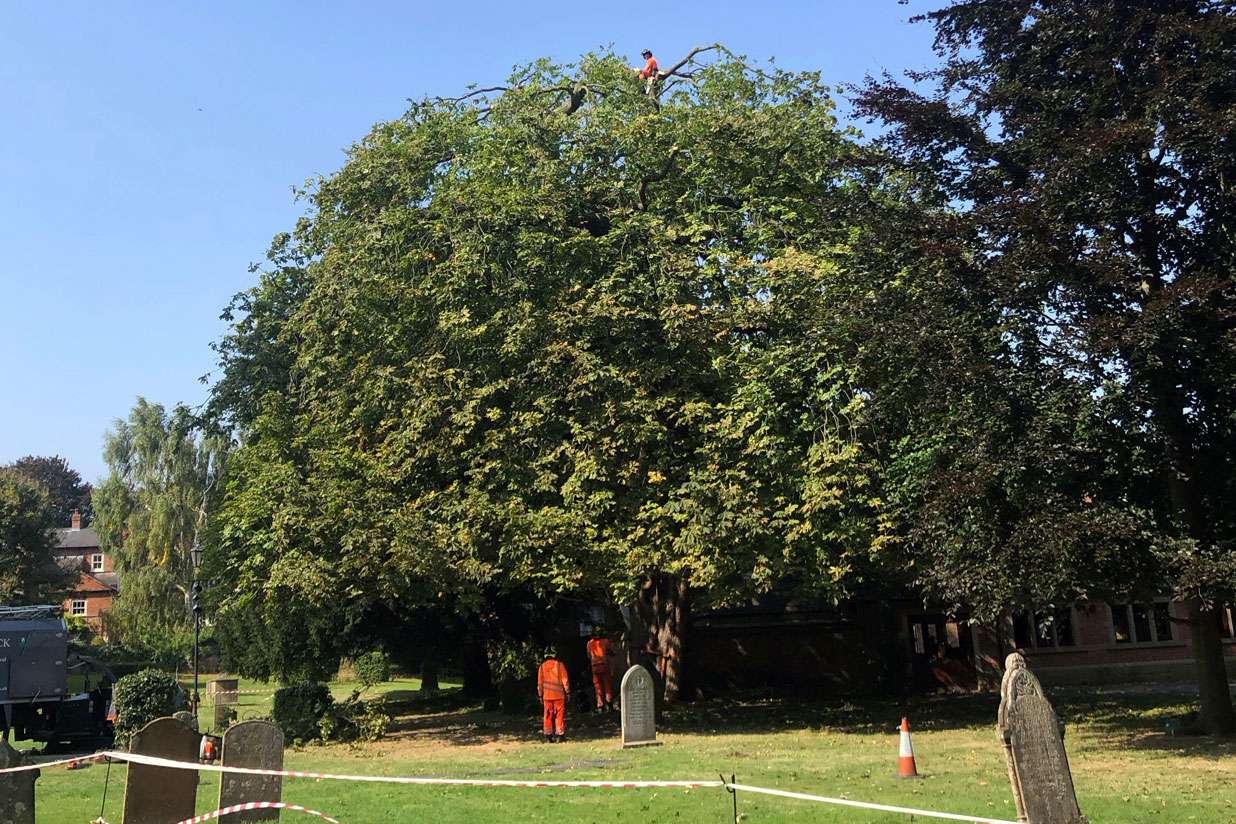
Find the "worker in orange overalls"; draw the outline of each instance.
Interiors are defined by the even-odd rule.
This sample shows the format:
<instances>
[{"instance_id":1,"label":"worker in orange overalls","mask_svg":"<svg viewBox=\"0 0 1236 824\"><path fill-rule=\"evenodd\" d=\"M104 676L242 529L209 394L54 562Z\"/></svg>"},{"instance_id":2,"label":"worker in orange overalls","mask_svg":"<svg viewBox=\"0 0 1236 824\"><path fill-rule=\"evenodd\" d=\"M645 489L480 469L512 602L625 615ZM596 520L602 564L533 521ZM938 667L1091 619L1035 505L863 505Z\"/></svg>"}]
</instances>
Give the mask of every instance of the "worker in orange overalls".
<instances>
[{"instance_id":1,"label":"worker in orange overalls","mask_svg":"<svg viewBox=\"0 0 1236 824\"><path fill-rule=\"evenodd\" d=\"M565 706L570 693L569 680L565 666L555 656L553 648L545 650L544 661L538 671L537 693L544 707L543 732L548 743L565 740Z\"/></svg>"},{"instance_id":2,"label":"worker in orange overalls","mask_svg":"<svg viewBox=\"0 0 1236 824\"><path fill-rule=\"evenodd\" d=\"M610 641L604 637L602 628L598 625L593 627L590 639L586 647L591 667L592 675L596 696L596 705L598 710L605 708L614 709L613 702L613 681L610 660L613 653Z\"/></svg>"},{"instance_id":3,"label":"worker in orange overalls","mask_svg":"<svg viewBox=\"0 0 1236 824\"><path fill-rule=\"evenodd\" d=\"M644 49L641 54L647 61L645 67L639 71L638 77L642 80L656 79L659 69L658 64L650 50Z\"/></svg>"}]
</instances>

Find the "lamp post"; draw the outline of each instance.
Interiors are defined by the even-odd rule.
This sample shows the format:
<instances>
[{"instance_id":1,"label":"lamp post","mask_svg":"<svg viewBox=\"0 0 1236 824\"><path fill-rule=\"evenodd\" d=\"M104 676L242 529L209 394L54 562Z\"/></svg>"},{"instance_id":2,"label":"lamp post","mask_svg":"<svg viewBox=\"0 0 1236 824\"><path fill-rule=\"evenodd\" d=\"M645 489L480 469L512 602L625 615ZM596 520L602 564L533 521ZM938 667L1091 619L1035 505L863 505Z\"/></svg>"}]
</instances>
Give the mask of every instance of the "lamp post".
<instances>
[{"instance_id":1,"label":"lamp post","mask_svg":"<svg viewBox=\"0 0 1236 824\"><path fill-rule=\"evenodd\" d=\"M201 583L198 579L198 574L202 559L203 549L196 540L190 551L192 567L191 601L191 612L194 624L193 668L194 681L193 692L191 700L192 710L196 723L198 720L199 690L199 651L200 629L202 609L199 600L202 589Z\"/></svg>"}]
</instances>

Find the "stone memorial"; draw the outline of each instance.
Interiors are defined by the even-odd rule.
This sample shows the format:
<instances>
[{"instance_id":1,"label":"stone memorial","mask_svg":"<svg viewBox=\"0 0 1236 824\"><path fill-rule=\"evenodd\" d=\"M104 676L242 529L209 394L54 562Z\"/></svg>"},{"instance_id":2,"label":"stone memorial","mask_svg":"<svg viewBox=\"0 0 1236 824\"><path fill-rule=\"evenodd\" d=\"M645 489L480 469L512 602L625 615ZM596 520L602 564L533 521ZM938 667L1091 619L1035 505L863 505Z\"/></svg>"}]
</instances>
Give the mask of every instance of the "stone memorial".
<instances>
[{"instance_id":1,"label":"stone memorial","mask_svg":"<svg viewBox=\"0 0 1236 824\"><path fill-rule=\"evenodd\" d=\"M221 760L222 766L283 770L284 746L284 734L280 727L268 721L248 720L229 727L223 737ZM281 801L282 777L229 773L221 773L218 808L258 801ZM243 822L279 820L279 812L276 808L232 813L219 818L223 824L239 824Z\"/></svg>"},{"instance_id":2,"label":"stone memorial","mask_svg":"<svg viewBox=\"0 0 1236 824\"><path fill-rule=\"evenodd\" d=\"M652 677L644 667L636 665L631 667L623 677L620 688L621 704L621 725L622 743L624 747L657 745L656 734L656 707L655 684Z\"/></svg>"},{"instance_id":3,"label":"stone memorial","mask_svg":"<svg viewBox=\"0 0 1236 824\"><path fill-rule=\"evenodd\" d=\"M128 769L125 790L123 824L175 824L195 816L198 773L194 770L130 763ZM131 736L128 752L197 764L201 735L177 718L161 718L153 721Z\"/></svg>"},{"instance_id":4,"label":"stone memorial","mask_svg":"<svg viewBox=\"0 0 1236 824\"><path fill-rule=\"evenodd\" d=\"M40 774L40 770L30 770L15 773L0 775L0 824L35 824L35 782ZM0 769L23 766L29 763L23 753L13 748L6 740L0 739Z\"/></svg>"},{"instance_id":5,"label":"stone memorial","mask_svg":"<svg viewBox=\"0 0 1236 824\"><path fill-rule=\"evenodd\" d=\"M235 706L215 704L213 711L213 721L212 732L216 735L220 735L236 720L237 714Z\"/></svg>"},{"instance_id":6,"label":"stone memorial","mask_svg":"<svg viewBox=\"0 0 1236 824\"><path fill-rule=\"evenodd\" d=\"M1001 689L1001 700L998 717L998 735L1004 747L1019 821L1029 824L1089 824L1079 808L1063 742L1064 729L1043 691L1041 684L1029 669L1021 653L1013 653L1007 657Z\"/></svg>"},{"instance_id":7,"label":"stone memorial","mask_svg":"<svg viewBox=\"0 0 1236 824\"><path fill-rule=\"evenodd\" d=\"M196 732L198 729L198 721L196 716L193 712L186 710L180 710L182 711L175 712L172 717L183 722Z\"/></svg>"},{"instance_id":8,"label":"stone memorial","mask_svg":"<svg viewBox=\"0 0 1236 824\"><path fill-rule=\"evenodd\" d=\"M237 678L216 678L207 682L206 695L212 697L216 706L237 704L239 699L238 689L240 685Z\"/></svg>"}]
</instances>

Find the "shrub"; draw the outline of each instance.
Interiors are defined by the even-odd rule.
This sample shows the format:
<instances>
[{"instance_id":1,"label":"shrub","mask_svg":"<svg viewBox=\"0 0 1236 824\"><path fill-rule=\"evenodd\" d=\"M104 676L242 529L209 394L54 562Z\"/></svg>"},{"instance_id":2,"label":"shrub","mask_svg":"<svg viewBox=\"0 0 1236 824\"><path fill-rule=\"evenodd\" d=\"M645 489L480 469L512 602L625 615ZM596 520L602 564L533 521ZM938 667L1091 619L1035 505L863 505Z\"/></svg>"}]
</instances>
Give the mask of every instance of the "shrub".
<instances>
[{"instance_id":1,"label":"shrub","mask_svg":"<svg viewBox=\"0 0 1236 824\"><path fill-rule=\"evenodd\" d=\"M115 748L126 749L131 735L153 720L169 716L185 707L186 701L184 693L176 679L168 673L154 670L145 670L119 678L113 690L117 716L115 724Z\"/></svg>"},{"instance_id":2,"label":"shrub","mask_svg":"<svg viewBox=\"0 0 1236 824\"><path fill-rule=\"evenodd\" d=\"M352 670L364 689L368 689L379 683L389 680L390 674L390 659L386 652L374 651L362 655L353 662Z\"/></svg>"},{"instance_id":3,"label":"shrub","mask_svg":"<svg viewBox=\"0 0 1236 824\"><path fill-rule=\"evenodd\" d=\"M309 682L285 687L276 691L273 698L272 718L275 723L283 729L286 741L290 743L297 739L304 741L316 739L321 736L321 721L333 709L334 701L328 687L324 684Z\"/></svg>"},{"instance_id":4,"label":"shrub","mask_svg":"<svg viewBox=\"0 0 1236 824\"><path fill-rule=\"evenodd\" d=\"M335 703L320 722L321 735L323 739L350 742L358 740L372 742L380 741L385 734L391 719L389 715L382 711L380 702L369 704L359 699L359 691L354 691L348 699Z\"/></svg>"}]
</instances>

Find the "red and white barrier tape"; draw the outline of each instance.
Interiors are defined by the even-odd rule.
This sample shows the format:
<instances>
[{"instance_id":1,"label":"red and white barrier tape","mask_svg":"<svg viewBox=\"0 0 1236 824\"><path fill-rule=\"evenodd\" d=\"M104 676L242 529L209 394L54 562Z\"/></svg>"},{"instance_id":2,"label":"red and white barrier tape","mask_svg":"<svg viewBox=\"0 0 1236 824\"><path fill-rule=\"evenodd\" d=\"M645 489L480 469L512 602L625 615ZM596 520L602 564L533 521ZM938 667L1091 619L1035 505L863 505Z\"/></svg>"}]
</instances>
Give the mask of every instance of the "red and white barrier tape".
<instances>
[{"instance_id":1,"label":"red and white barrier tape","mask_svg":"<svg viewBox=\"0 0 1236 824\"><path fill-rule=\"evenodd\" d=\"M634 788L684 788L723 787L723 781L529 781L486 779L462 779L338 774L249 768L179 761L138 754L109 751L103 754L114 760L123 761L158 767L259 775L419 785L529 787Z\"/></svg>"},{"instance_id":2,"label":"red and white barrier tape","mask_svg":"<svg viewBox=\"0 0 1236 824\"><path fill-rule=\"evenodd\" d=\"M732 791L742 791L809 801L847 806L927 817L961 821L973 824L1018 824L1012 821L974 816L945 813L842 799L804 794L727 782L724 787Z\"/></svg>"},{"instance_id":3,"label":"red and white barrier tape","mask_svg":"<svg viewBox=\"0 0 1236 824\"><path fill-rule=\"evenodd\" d=\"M94 753L94 754L63 759L55 761L30 764L16 767L0 768L0 774L15 773L65 765L72 765L81 762L99 760L105 757L105 753Z\"/></svg>"},{"instance_id":4,"label":"red and white barrier tape","mask_svg":"<svg viewBox=\"0 0 1236 824\"><path fill-rule=\"evenodd\" d=\"M341 824L336 820L321 812L297 805L279 802L249 802L223 808L212 812L179 822L179 824L197 824L224 815L236 812L260 809L275 809L300 811L317 816L332 824Z\"/></svg>"},{"instance_id":5,"label":"red and white barrier tape","mask_svg":"<svg viewBox=\"0 0 1236 824\"><path fill-rule=\"evenodd\" d=\"M166 768L260 775L416 785L491 787L561 788L719 788L801 800L978 824L1017 824L1012 821L969 815L955 814L820 796L720 781L532 781L481 779L465 779L354 775L248 768L180 761L113 750L89 755L38 764L0 769L0 774L12 773L106 758L113 760ZM196 824L226 813L256 807L240 805L188 820L179 824ZM334 821L321 813L301 807L273 802L251 802L255 804L304 811Z\"/></svg>"}]
</instances>

